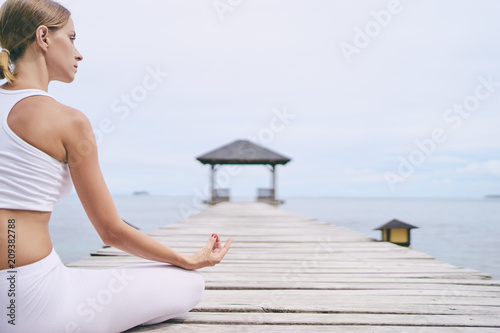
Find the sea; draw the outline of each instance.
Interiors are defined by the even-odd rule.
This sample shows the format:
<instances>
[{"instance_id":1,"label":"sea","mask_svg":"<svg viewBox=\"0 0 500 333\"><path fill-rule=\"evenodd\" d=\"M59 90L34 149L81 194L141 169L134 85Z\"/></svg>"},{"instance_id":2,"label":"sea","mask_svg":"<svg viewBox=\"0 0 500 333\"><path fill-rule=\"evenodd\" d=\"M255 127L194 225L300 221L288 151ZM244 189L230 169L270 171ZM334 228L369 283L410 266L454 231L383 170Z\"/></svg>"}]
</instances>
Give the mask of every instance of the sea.
<instances>
[{"instance_id":1,"label":"sea","mask_svg":"<svg viewBox=\"0 0 500 333\"><path fill-rule=\"evenodd\" d=\"M326 222L333 225L342 226L367 235L377 240L381 240L381 232L375 229L394 218L418 227L411 230L411 249L431 255L439 260L447 262L459 267L475 269L490 274L495 280L500 280L500 198L466 199L367 198L288 197L280 208L287 211ZM103 243L87 217L77 196L71 195L57 203L51 218L50 231L54 247L65 264L88 257L90 253L102 247ZM146 233L162 226L174 223L200 211L206 207L196 198L184 196L134 195L115 195L113 199L122 219ZM224 237L224 230L215 230ZM240 202L248 198L238 198Z\"/></svg>"}]
</instances>

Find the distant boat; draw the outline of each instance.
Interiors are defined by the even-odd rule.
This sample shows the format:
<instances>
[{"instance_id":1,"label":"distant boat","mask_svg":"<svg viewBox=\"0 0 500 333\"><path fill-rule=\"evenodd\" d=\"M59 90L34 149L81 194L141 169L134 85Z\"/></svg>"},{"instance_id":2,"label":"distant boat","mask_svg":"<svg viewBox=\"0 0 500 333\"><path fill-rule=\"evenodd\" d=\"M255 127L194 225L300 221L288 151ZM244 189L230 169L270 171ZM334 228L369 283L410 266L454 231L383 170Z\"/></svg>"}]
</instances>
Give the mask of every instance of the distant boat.
<instances>
[{"instance_id":1,"label":"distant boat","mask_svg":"<svg viewBox=\"0 0 500 333\"><path fill-rule=\"evenodd\" d=\"M500 199L500 195L486 195L485 198L490 199Z\"/></svg>"},{"instance_id":2,"label":"distant boat","mask_svg":"<svg viewBox=\"0 0 500 333\"><path fill-rule=\"evenodd\" d=\"M134 190L133 195L149 195L149 192L147 191L135 191Z\"/></svg>"}]
</instances>

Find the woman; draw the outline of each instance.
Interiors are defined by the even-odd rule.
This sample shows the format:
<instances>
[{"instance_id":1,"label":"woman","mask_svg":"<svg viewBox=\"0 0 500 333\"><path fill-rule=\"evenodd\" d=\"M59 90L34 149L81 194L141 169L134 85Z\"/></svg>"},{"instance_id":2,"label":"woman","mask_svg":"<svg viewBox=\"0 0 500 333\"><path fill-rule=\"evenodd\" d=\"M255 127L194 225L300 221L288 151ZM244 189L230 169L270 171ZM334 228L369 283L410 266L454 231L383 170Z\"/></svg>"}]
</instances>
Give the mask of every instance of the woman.
<instances>
[{"instance_id":1,"label":"woman","mask_svg":"<svg viewBox=\"0 0 500 333\"><path fill-rule=\"evenodd\" d=\"M222 247L218 236L214 233L203 248L191 255L180 254L124 223L118 214L99 168L96 143L89 120L82 112L57 102L47 92L50 81L72 82L82 57L74 45L76 34L69 11L58 3L48 0L7 0L0 9L0 79L8 79L0 89L0 306L0 332L119 332L141 324L154 324L186 313L198 303L204 289L204 281L195 269L220 263L230 246L232 238ZM71 269L64 266L53 249L48 229L48 223L54 204L71 191L73 185L90 220L105 244L159 263L100 270Z\"/></svg>"}]
</instances>

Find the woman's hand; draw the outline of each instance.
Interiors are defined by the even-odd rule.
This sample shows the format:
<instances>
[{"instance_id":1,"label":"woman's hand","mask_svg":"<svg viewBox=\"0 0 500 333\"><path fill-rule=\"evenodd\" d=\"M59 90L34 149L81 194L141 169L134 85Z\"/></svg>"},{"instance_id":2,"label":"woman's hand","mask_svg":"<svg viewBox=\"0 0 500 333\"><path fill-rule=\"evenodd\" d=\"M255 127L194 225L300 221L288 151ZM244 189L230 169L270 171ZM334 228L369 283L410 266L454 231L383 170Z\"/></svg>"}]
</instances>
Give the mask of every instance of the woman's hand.
<instances>
[{"instance_id":1,"label":"woman's hand","mask_svg":"<svg viewBox=\"0 0 500 333\"><path fill-rule=\"evenodd\" d=\"M216 234L212 234L205 246L192 255L188 256L188 264L186 269L197 269L209 266L213 266L221 262L224 257L228 251L234 238L229 238L222 248L221 243L219 236Z\"/></svg>"}]
</instances>

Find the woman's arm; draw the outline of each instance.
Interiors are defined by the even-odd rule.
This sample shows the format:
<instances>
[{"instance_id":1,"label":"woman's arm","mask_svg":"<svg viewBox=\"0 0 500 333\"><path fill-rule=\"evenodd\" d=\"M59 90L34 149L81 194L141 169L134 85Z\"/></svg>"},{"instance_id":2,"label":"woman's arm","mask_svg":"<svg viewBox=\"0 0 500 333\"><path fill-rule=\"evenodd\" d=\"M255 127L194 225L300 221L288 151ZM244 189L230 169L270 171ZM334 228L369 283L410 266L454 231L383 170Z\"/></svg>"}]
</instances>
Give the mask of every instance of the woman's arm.
<instances>
[{"instance_id":1,"label":"woman's arm","mask_svg":"<svg viewBox=\"0 0 500 333\"><path fill-rule=\"evenodd\" d=\"M61 139L67 152L68 163L75 188L85 210L90 220L104 243L129 253L146 259L173 264L188 269L195 269L207 266L212 266L220 262L230 247L232 239L228 240L223 248L218 235L212 235L204 247L192 255L185 255L177 252L123 222L118 213L108 189L99 166L96 141L89 121L85 115L79 111L71 108L68 111L68 123L63 131Z\"/></svg>"}]
</instances>

